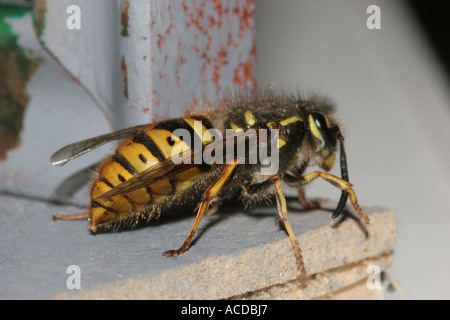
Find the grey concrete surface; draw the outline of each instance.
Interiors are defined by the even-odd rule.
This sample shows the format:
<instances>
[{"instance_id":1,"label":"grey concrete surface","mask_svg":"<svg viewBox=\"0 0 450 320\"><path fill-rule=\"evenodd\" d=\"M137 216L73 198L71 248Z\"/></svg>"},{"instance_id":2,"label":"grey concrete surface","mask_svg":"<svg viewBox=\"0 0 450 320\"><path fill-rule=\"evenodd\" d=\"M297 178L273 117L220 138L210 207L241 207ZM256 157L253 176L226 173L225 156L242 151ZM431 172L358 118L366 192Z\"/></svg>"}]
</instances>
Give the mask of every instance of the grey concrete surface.
<instances>
[{"instance_id":1,"label":"grey concrete surface","mask_svg":"<svg viewBox=\"0 0 450 320\"><path fill-rule=\"evenodd\" d=\"M206 217L200 226L197 238L188 252L176 258L168 258L162 255L163 251L177 248L184 240L194 220L194 214L158 221L136 230L92 235L85 220L69 221L53 221L51 217L54 211L76 212L77 208L0 195L0 230L0 299L62 299L69 298L82 299L127 298L176 299L210 299L227 298L285 283L296 279L297 271L292 248L286 233L275 224L277 214L276 207L268 207L254 210L252 214L236 212L231 208L224 208L220 213ZM290 203L291 209L289 219L303 249L306 267L310 275L336 269L362 261L392 254L395 245L396 217L392 211L373 208L366 208L372 220L366 231L353 219L346 219L331 227L328 211L299 211L298 203ZM80 267L80 290L69 290L65 282L72 275L66 271L71 264ZM342 280L337 289L367 277L364 267L360 276ZM391 264L379 261L383 269ZM318 285L311 284L308 292L315 292L310 288Z\"/></svg>"}]
</instances>

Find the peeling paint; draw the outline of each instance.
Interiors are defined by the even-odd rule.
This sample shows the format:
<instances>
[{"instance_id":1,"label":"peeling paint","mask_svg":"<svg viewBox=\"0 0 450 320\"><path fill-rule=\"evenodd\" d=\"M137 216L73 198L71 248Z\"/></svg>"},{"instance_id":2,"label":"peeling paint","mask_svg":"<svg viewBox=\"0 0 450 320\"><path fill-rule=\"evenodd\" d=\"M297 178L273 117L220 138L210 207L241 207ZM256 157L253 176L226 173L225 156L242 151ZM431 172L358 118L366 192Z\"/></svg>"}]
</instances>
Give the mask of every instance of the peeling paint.
<instances>
[{"instance_id":1,"label":"peeling paint","mask_svg":"<svg viewBox=\"0 0 450 320\"><path fill-rule=\"evenodd\" d=\"M171 116L179 116L177 109L188 109L194 97L201 105L220 100L231 90L250 90L256 87L255 66L254 32L255 22L255 5L254 0L241 0L237 1L221 0L186 0L169 2L162 0L152 0L151 5L151 13L150 30L152 35L151 40L150 68L152 72L151 85L152 91L150 108L154 111L156 117L161 117L167 114Z\"/></svg>"},{"instance_id":2,"label":"peeling paint","mask_svg":"<svg viewBox=\"0 0 450 320\"><path fill-rule=\"evenodd\" d=\"M27 83L31 77L39 63L37 59L32 59L28 57L24 49L18 43L19 35L14 33L6 18L13 19L22 17L32 10L28 7L14 5L0 4L0 105L0 161L4 161L6 158L7 151L16 148L20 143L20 133L23 127L23 121L24 113L29 101L29 96L26 90Z\"/></svg>"},{"instance_id":3,"label":"peeling paint","mask_svg":"<svg viewBox=\"0 0 450 320\"><path fill-rule=\"evenodd\" d=\"M128 12L130 5L129 1L125 0L121 0L120 6L121 14L121 27L122 25L121 35L124 37L129 37L129 31L128 33L129 23L129 16Z\"/></svg>"},{"instance_id":4,"label":"peeling paint","mask_svg":"<svg viewBox=\"0 0 450 320\"><path fill-rule=\"evenodd\" d=\"M127 67L125 59L125 57L122 57L121 62L121 68L122 78L123 76L124 89L123 93L127 100L129 99L128 86L128 80Z\"/></svg>"},{"instance_id":5,"label":"peeling paint","mask_svg":"<svg viewBox=\"0 0 450 320\"><path fill-rule=\"evenodd\" d=\"M40 40L42 40L42 35L45 28L45 17L47 10L47 0L34 0L32 1L33 7L33 17L35 30L37 35Z\"/></svg>"}]
</instances>

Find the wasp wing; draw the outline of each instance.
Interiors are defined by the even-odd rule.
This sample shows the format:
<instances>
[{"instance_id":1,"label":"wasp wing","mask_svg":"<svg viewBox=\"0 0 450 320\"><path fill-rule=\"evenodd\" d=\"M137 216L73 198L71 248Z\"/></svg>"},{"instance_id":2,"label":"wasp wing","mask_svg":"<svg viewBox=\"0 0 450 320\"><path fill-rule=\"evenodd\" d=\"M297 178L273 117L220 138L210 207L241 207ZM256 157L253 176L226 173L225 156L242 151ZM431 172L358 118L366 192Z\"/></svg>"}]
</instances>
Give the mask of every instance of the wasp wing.
<instances>
[{"instance_id":1,"label":"wasp wing","mask_svg":"<svg viewBox=\"0 0 450 320\"><path fill-rule=\"evenodd\" d=\"M63 166L69 161L111 141L123 139L134 135L150 125L139 125L110 133L91 138L81 141L70 144L62 148L54 153L50 158L50 160L54 166Z\"/></svg>"},{"instance_id":2,"label":"wasp wing","mask_svg":"<svg viewBox=\"0 0 450 320\"><path fill-rule=\"evenodd\" d=\"M212 164L203 161L201 164L195 164L193 159L198 159L199 156L203 156L205 149L210 154L219 148L227 152L222 152L222 165L229 161L233 161L237 159L242 163L245 159L242 158L250 154L241 155L235 154L234 151L237 148L242 147L242 143L248 144L249 135L245 132L237 132L227 136L226 139L218 139L206 145L203 145L201 149L195 151L192 149L184 150L182 157L177 156L177 160L173 161L175 156L166 159L152 166L126 181L97 197L94 200L104 199L109 200L114 197L127 194L128 193L151 185L166 178L170 178L175 175L202 164ZM270 136L257 140L252 140L256 144L263 144L270 141ZM229 158L226 154L231 146L233 153L233 157ZM257 148L253 148L253 150L257 152ZM250 146L248 149L252 149Z\"/></svg>"},{"instance_id":3,"label":"wasp wing","mask_svg":"<svg viewBox=\"0 0 450 320\"><path fill-rule=\"evenodd\" d=\"M195 156L195 154L192 149L184 150L181 160L177 156L177 162L173 161L173 157L164 160L152 166L126 181L97 197L93 200L105 199L109 200L114 197L126 194L135 190L149 186L163 179L168 178L174 175L185 171L199 165L192 163ZM205 149L203 148L196 152L201 152Z\"/></svg>"}]
</instances>

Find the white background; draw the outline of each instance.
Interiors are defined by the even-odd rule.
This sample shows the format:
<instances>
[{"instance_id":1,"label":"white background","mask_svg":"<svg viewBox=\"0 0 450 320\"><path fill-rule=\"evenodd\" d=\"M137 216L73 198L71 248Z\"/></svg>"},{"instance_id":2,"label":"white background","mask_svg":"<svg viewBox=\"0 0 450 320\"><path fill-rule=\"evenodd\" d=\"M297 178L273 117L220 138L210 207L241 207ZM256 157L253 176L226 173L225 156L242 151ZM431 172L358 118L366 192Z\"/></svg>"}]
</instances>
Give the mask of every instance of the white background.
<instances>
[{"instance_id":1,"label":"white background","mask_svg":"<svg viewBox=\"0 0 450 320\"><path fill-rule=\"evenodd\" d=\"M404 289L407 299L450 299L450 214L450 108L449 83L409 9L399 1L323 0L257 0L257 65L259 86L267 86L273 83L280 87L300 91L306 94L319 92L327 95L334 100L338 108L338 118L344 123L350 180L354 185L360 203L365 206L380 206L396 210L398 217L398 230L394 264L387 272ZM338 199L341 192L323 182L316 182L307 192L307 196ZM375 4L381 8L381 30L369 30L366 25L368 6Z\"/></svg>"}]
</instances>

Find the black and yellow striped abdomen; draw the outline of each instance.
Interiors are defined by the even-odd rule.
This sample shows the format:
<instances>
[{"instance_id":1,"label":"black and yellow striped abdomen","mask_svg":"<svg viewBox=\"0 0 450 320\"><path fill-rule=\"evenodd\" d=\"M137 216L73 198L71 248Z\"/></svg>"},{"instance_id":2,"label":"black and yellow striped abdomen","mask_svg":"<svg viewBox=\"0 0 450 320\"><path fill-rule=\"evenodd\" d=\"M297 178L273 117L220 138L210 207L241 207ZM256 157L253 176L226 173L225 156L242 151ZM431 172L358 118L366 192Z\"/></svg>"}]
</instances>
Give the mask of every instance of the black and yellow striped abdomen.
<instances>
[{"instance_id":1,"label":"black and yellow striped abdomen","mask_svg":"<svg viewBox=\"0 0 450 320\"><path fill-rule=\"evenodd\" d=\"M157 164L171 157L173 149L181 143L184 150L195 145L196 140L205 145L211 141L203 139L208 136L205 132L212 127L206 119L199 117L184 117L165 121L150 126L122 143L112 156L105 160L98 171L98 175L94 181L91 193L91 200L95 198ZM165 177L149 186L115 197L110 200L91 201L90 212L90 227L94 232L99 227L106 228L122 220L133 219L142 214L150 204L156 205L181 192L192 185L194 180L202 174L206 169L204 165L195 167L175 175L169 179ZM186 129L191 137L190 143L185 142L173 133L178 129Z\"/></svg>"}]
</instances>

